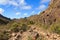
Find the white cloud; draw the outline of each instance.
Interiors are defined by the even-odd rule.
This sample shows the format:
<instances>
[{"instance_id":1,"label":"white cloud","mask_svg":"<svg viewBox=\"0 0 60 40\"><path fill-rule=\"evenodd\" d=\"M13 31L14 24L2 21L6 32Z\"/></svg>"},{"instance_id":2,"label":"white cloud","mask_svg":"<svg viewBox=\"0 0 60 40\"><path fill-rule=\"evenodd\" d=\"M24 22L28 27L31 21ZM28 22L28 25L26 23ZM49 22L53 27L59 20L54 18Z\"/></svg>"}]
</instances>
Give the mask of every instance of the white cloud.
<instances>
[{"instance_id":1,"label":"white cloud","mask_svg":"<svg viewBox=\"0 0 60 40\"><path fill-rule=\"evenodd\" d=\"M0 5L8 5L6 4L11 5L17 6L18 5L16 1L10 0L0 0Z\"/></svg>"},{"instance_id":2,"label":"white cloud","mask_svg":"<svg viewBox=\"0 0 60 40\"><path fill-rule=\"evenodd\" d=\"M43 4L41 5L36 9L43 11L41 10L44 10L46 9L46 5Z\"/></svg>"},{"instance_id":3,"label":"white cloud","mask_svg":"<svg viewBox=\"0 0 60 40\"><path fill-rule=\"evenodd\" d=\"M1 15L4 11L4 9L0 8L0 13Z\"/></svg>"},{"instance_id":4,"label":"white cloud","mask_svg":"<svg viewBox=\"0 0 60 40\"><path fill-rule=\"evenodd\" d=\"M19 1L20 9L30 9L33 8L29 5L26 5L28 4L24 1L26 0L21 0Z\"/></svg>"},{"instance_id":5,"label":"white cloud","mask_svg":"<svg viewBox=\"0 0 60 40\"><path fill-rule=\"evenodd\" d=\"M46 3L52 1L50 0L43 0L39 3Z\"/></svg>"},{"instance_id":6,"label":"white cloud","mask_svg":"<svg viewBox=\"0 0 60 40\"><path fill-rule=\"evenodd\" d=\"M47 3L51 1L52 0L41 0L40 3L40 4L36 9L41 11L41 12L45 10L47 7L48 6L44 4ZM39 13L39 12L38 11L38 13Z\"/></svg>"},{"instance_id":7,"label":"white cloud","mask_svg":"<svg viewBox=\"0 0 60 40\"><path fill-rule=\"evenodd\" d=\"M37 14L39 15L40 14L40 10Z\"/></svg>"},{"instance_id":8,"label":"white cloud","mask_svg":"<svg viewBox=\"0 0 60 40\"><path fill-rule=\"evenodd\" d=\"M27 16L29 14L25 13L24 12L24 16Z\"/></svg>"},{"instance_id":9,"label":"white cloud","mask_svg":"<svg viewBox=\"0 0 60 40\"><path fill-rule=\"evenodd\" d=\"M22 13L18 12L17 11L16 15L20 15Z\"/></svg>"},{"instance_id":10,"label":"white cloud","mask_svg":"<svg viewBox=\"0 0 60 40\"><path fill-rule=\"evenodd\" d=\"M31 9L31 6L22 6L21 9Z\"/></svg>"},{"instance_id":11,"label":"white cloud","mask_svg":"<svg viewBox=\"0 0 60 40\"><path fill-rule=\"evenodd\" d=\"M0 5L4 5L8 4L9 0L0 0Z\"/></svg>"},{"instance_id":12,"label":"white cloud","mask_svg":"<svg viewBox=\"0 0 60 40\"><path fill-rule=\"evenodd\" d=\"M14 6L18 6L18 3L15 1L9 1L9 4Z\"/></svg>"},{"instance_id":13,"label":"white cloud","mask_svg":"<svg viewBox=\"0 0 60 40\"><path fill-rule=\"evenodd\" d=\"M34 14L36 12L34 11L33 10L31 14Z\"/></svg>"},{"instance_id":14,"label":"white cloud","mask_svg":"<svg viewBox=\"0 0 60 40\"><path fill-rule=\"evenodd\" d=\"M20 9L26 9L24 10L29 9L33 8L24 1L26 0L16 0L18 1L12 0L0 0L0 5L7 5L5 6L10 5L12 5L16 7L20 7Z\"/></svg>"},{"instance_id":15,"label":"white cloud","mask_svg":"<svg viewBox=\"0 0 60 40\"><path fill-rule=\"evenodd\" d=\"M28 4L24 1L26 0L19 0L19 4L22 5L22 6Z\"/></svg>"}]
</instances>

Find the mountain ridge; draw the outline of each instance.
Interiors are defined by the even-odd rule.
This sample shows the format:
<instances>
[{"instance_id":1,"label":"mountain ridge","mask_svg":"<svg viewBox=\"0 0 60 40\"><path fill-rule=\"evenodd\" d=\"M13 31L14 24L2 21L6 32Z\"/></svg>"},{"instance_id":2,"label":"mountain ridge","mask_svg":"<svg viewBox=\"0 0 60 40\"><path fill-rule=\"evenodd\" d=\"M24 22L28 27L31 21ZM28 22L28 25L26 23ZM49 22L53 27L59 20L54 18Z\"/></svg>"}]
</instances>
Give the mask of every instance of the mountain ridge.
<instances>
[{"instance_id":1,"label":"mountain ridge","mask_svg":"<svg viewBox=\"0 0 60 40\"><path fill-rule=\"evenodd\" d=\"M0 14L0 24L7 24L10 20L11 22L11 19L3 16L3 15Z\"/></svg>"}]
</instances>

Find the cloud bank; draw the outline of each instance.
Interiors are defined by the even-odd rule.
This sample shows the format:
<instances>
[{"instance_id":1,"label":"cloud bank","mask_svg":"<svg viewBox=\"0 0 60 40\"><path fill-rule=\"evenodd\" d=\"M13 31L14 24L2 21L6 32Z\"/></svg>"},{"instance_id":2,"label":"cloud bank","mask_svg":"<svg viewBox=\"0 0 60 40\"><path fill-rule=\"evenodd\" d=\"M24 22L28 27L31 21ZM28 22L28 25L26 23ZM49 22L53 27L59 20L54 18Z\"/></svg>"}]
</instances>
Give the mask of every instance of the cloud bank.
<instances>
[{"instance_id":1,"label":"cloud bank","mask_svg":"<svg viewBox=\"0 0 60 40\"><path fill-rule=\"evenodd\" d=\"M20 9L29 9L33 8L29 5L26 5L28 4L24 1L26 0L16 0L18 1L12 0L0 0L0 5L14 5L12 6L20 7Z\"/></svg>"},{"instance_id":2,"label":"cloud bank","mask_svg":"<svg viewBox=\"0 0 60 40\"><path fill-rule=\"evenodd\" d=\"M4 9L0 8L0 13L1 15L4 11Z\"/></svg>"}]
</instances>

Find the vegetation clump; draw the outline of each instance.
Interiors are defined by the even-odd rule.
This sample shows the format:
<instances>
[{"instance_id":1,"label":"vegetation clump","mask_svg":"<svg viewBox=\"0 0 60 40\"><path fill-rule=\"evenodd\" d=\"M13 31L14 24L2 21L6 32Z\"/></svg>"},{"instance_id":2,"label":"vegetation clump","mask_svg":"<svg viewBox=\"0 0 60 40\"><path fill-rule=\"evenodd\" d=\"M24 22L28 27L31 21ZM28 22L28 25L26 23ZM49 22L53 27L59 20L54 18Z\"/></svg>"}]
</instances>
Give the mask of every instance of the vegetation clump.
<instances>
[{"instance_id":1,"label":"vegetation clump","mask_svg":"<svg viewBox=\"0 0 60 40\"><path fill-rule=\"evenodd\" d=\"M0 40L8 40L10 38L9 33L8 33L5 31L1 32L0 33Z\"/></svg>"},{"instance_id":2,"label":"vegetation clump","mask_svg":"<svg viewBox=\"0 0 60 40\"><path fill-rule=\"evenodd\" d=\"M53 31L55 33L60 34L60 23L56 23L56 24L51 25L51 31Z\"/></svg>"}]
</instances>

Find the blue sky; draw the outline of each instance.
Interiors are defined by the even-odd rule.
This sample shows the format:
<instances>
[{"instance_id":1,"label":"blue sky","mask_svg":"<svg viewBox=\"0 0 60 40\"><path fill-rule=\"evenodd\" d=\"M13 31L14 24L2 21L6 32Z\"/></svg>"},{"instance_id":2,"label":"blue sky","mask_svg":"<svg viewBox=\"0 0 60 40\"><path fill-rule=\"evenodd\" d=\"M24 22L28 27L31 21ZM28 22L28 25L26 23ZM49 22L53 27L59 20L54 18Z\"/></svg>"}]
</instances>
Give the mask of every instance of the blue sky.
<instances>
[{"instance_id":1,"label":"blue sky","mask_svg":"<svg viewBox=\"0 0 60 40\"><path fill-rule=\"evenodd\" d=\"M47 8L48 8L48 6L50 2L50 0L0 0L0 14L1 14L9 18L21 18L28 17L32 15L38 14Z\"/></svg>"}]
</instances>

